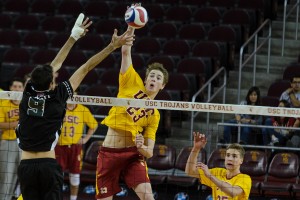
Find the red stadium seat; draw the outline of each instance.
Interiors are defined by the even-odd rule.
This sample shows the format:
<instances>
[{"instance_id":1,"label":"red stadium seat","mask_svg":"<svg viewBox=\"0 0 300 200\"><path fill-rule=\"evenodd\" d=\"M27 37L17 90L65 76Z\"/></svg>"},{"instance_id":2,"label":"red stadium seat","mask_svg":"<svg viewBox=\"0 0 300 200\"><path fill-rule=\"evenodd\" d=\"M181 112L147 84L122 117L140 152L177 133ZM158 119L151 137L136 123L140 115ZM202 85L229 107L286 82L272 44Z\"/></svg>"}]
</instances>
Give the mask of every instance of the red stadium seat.
<instances>
[{"instance_id":1,"label":"red stadium seat","mask_svg":"<svg viewBox=\"0 0 300 200\"><path fill-rule=\"evenodd\" d=\"M240 169L242 173L247 174L251 176L252 182L251 194L260 194L260 185L265 179L267 175L267 172L268 158L265 152L257 150L248 150L247 152L246 150L244 157L243 162Z\"/></svg>"},{"instance_id":2,"label":"red stadium seat","mask_svg":"<svg viewBox=\"0 0 300 200\"><path fill-rule=\"evenodd\" d=\"M202 7L197 10L194 15L194 21L197 22L212 24L220 24L222 17L221 13L218 8L212 7Z\"/></svg>"},{"instance_id":3,"label":"red stadium seat","mask_svg":"<svg viewBox=\"0 0 300 200\"><path fill-rule=\"evenodd\" d=\"M113 69L117 67L115 66L120 66L120 62L117 62L117 59L115 55L113 54L108 55L100 64L98 64L95 68L96 70L100 72L104 72L102 71Z\"/></svg>"},{"instance_id":4,"label":"red stadium seat","mask_svg":"<svg viewBox=\"0 0 300 200\"><path fill-rule=\"evenodd\" d=\"M102 19L104 20L100 20L97 24L96 22L95 28L96 26L96 31L98 34L102 34L109 35L110 39L111 37L115 28L116 29L119 31L122 31L122 23L121 25L120 20L114 19Z\"/></svg>"},{"instance_id":5,"label":"red stadium seat","mask_svg":"<svg viewBox=\"0 0 300 200\"><path fill-rule=\"evenodd\" d=\"M168 72L174 72L175 70L175 62L172 56L164 55L161 55L152 57L147 61L147 65L151 64L156 62L159 63L163 64L164 68L167 69Z\"/></svg>"},{"instance_id":6,"label":"red stadium seat","mask_svg":"<svg viewBox=\"0 0 300 200\"><path fill-rule=\"evenodd\" d=\"M205 29L203 25L197 24L188 24L181 26L178 31L178 34L180 39L195 40L202 40L206 39L207 34Z\"/></svg>"},{"instance_id":7,"label":"red stadium seat","mask_svg":"<svg viewBox=\"0 0 300 200\"><path fill-rule=\"evenodd\" d=\"M272 197L275 193L277 197L284 196L290 197L290 193L292 188L292 185L297 183L297 178L299 170L299 159L297 155L293 153L277 153L273 158L268 168L268 175L266 178L266 180L261 183L261 187L262 195L266 196L270 195Z\"/></svg>"},{"instance_id":8,"label":"red stadium seat","mask_svg":"<svg viewBox=\"0 0 300 200\"><path fill-rule=\"evenodd\" d=\"M277 107L278 107L279 102L279 98L277 97L268 96L265 96L261 97L261 102L262 106Z\"/></svg>"},{"instance_id":9,"label":"red stadium seat","mask_svg":"<svg viewBox=\"0 0 300 200\"><path fill-rule=\"evenodd\" d=\"M58 6L57 10L57 14L63 16L71 16L76 17L80 14L78 13L84 13L84 10L82 5L80 1L72 0L62 0L64 1L59 1L61 2Z\"/></svg>"},{"instance_id":10,"label":"red stadium seat","mask_svg":"<svg viewBox=\"0 0 300 200\"><path fill-rule=\"evenodd\" d=\"M228 8L228 9L232 8L236 6L236 0L225 0L227 1L221 0L210 0L209 3L209 5L215 7L219 7Z\"/></svg>"},{"instance_id":11,"label":"red stadium seat","mask_svg":"<svg viewBox=\"0 0 300 200\"><path fill-rule=\"evenodd\" d=\"M107 2L103 1L88 1L86 6L85 7L85 14L90 17L104 18L108 18L108 17L110 13L110 7Z\"/></svg>"},{"instance_id":12,"label":"red stadium seat","mask_svg":"<svg viewBox=\"0 0 300 200\"><path fill-rule=\"evenodd\" d=\"M286 80L290 80L295 76L299 76L300 78L300 64L298 63L296 64L291 64L287 66L284 70L283 75L283 79Z\"/></svg>"},{"instance_id":13,"label":"red stadium seat","mask_svg":"<svg viewBox=\"0 0 300 200\"><path fill-rule=\"evenodd\" d=\"M83 52L84 51L78 50L73 50L71 51L70 51L66 59L63 64L64 68L66 66L68 67L77 68L79 67L87 61L87 57L86 56Z\"/></svg>"},{"instance_id":14,"label":"red stadium seat","mask_svg":"<svg viewBox=\"0 0 300 200\"><path fill-rule=\"evenodd\" d=\"M69 80L70 76L69 71L68 73L67 69L63 68L60 68L58 72L58 78L57 76L56 81L57 83L62 82L68 80Z\"/></svg>"},{"instance_id":15,"label":"red stadium seat","mask_svg":"<svg viewBox=\"0 0 300 200\"><path fill-rule=\"evenodd\" d=\"M171 101L172 100L171 96L168 91L162 90L160 91L159 92L155 98L155 100L164 100Z\"/></svg>"},{"instance_id":16,"label":"red stadium seat","mask_svg":"<svg viewBox=\"0 0 300 200\"><path fill-rule=\"evenodd\" d=\"M24 65L28 65L30 61L30 54L28 50L24 48L12 48L5 51L2 59L1 68L1 75L0 79L3 81L9 81L12 77L15 71L19 68ZM22 75L21 79L23 77Z\"/></svg>"},{"instance_id":17,"label":"red stadium seat","mask_svg":"<svg viewBox=\"0 0 300 200\"><path fill-rule=\"evenodd\" d=\"M7 13L18 14L18 15L27 13L28 11L29 5L29 1L27 0L8 0L6 1L5 1L3 10L6 14L7 11Z\"/></svg>"},{"instance_id":18,"label":"red stadium seat","mask_svg":"<svg viewBox=\"0 0 300 200\"><path fill-rule=\"evenodd\" d=\"M210 66L206 66L204 62L201 58L197 57L189 57L191 58L186 58L179 61L177 68L177 73L181 73L187 75L189 78L190 84L192 87L191 89L193 94L195 92L203 86L208 77L206 79L206 74L208 74Z\"/></svg>"},{"instance_id":19,"label":"red stadium seat","mask_svg":"<svg viewBox=\"0 0 300 200\"><path fill-rule=\"evenodd\" d=\"M188 56L190 52L190 47L187 41L185 40L178 39L174 39L166 42L163 47L163 53L166 55L179 56L181 57Z\"/></svg>"},{"instance_id":20,"label":"red stadium seat","mask_svg":"<svg viewBox=\"0 0 300 200\"><path fill-rule=\"evenodd\" d=\"M188 79L184 74L178 73L171 73L173 74L169 74L169 81L167 85L166 85L164 89L169 91L173 93L175 95L172 95L172 99L176 100L185 101L189 101L190 97L191 88Z\"/></svg>"},{"instance_id":21,"label":"red stadium seat","mask_svg":"<svg viewBox=\"0 0 300 200\"><path fill-rule=\"evenodd\" d=\"M207 57L216 58L220 60L222 54L220 45L216 42L210 41L200 41L193 46L192 51L192 55L195 56Z\"/></svg>"},{"instance_id":22,"label":"red stadium seat","mask_svg":"<svg viewBox=\"0 0 300 200\"><path fill-rule=\"evenodd\" d=\"M130 6L126 3L123 3L119 2L112 8L111 12L111 16L112 18L116 18L124 20L124 15L127 9L127 6Z\"/></svg>"},{"instance_id":23,"label":"red stadium seat","mask_svg":"<svg viewBox=\"0 0 300 200\"><path fill-rule=\"evenodd\" d=\"M232 63L235 61L228 57L230 56L227 53L227 48L224 44L212 41L200 41L194 45L192 49L192 54L193 56L206 57L211 59L212 63L212 69L210 70L209 77L214 73L217 72L221 65L222 66L227 66L228 63ZM227 60L231 59L230 61Z\"/></svg>"},{"instance_id":24,"label":"red stadium seat","mask_svg":"<svg viewBox=\"0 0 300 200\"><path fill-rule=\"evenodd\" d=\"M241 38L238 37L236 32L234 28L229 25L221 25L219 26L215 26L210 29L208 33L208 40L211 41L219 42L225 44L229 47L226 48L227 56L227 61L228 61L227 65L228 69L230 69L234 67L234 62L235 52L238 48L239 50L240 40Z\"/></svg>"},{"instance_id":25,"label":"red stadium seat","mask_svg":"<svg viewBox=\"0 0 300 200\"><path fill-rule=\"evenodd\" d=\"M142 70L146 68L145 59L143 55L142 54L138 54L134 53L136 54L132 54L132 62L134 67L136 71Z\"/></svg>"},{"instance_id":26,"label":"red stadium seat","mask_svg":"<svg viewBox=\"0 0 300 200\"><path fill-rule=\"evenodd\" d=\"M111 91L107 88L108 87L102 84L96 84L92 86L87 88L84 92L84 95L91 96L97 96L106 97L110 97L114 96Z\"/></svg>"},{"instance_id":27,"label":"red stadium seat","mask_svg":"<svg viewBox=\"0 0 300 200\"><path fill-rule=\"evenodd\" d=\"M250 1L246 0L239 0L238 3L238 7L241 8L250 9L259 10L263 10L265 5L264 4L264 0L254 0Z\"/></svg>"},{"instance_id":28,"label":"red stadium seat","mask_svg":"<svg viewBox=\"0 0 300 200\"><path fill-rule=\"evenodd\" d=\"M33 64L42 64L51 63L53 59L54 59L57 54L57 52L53 50L41 49L42 50L38 50L33 54L32 59Z\"/></svg>"},{"instance_id":29,"label":"red stadium seat","mask_svg":"<svg viewBox=\"0 0 300 200\"><path fill-rule=\"evenodd\" d=\"M213 41L225 42L234 43L236 42L236 39L237 35L235 31L231 26L221 25L220 26L216 26L211 28L208 33L208 40Z\"/></svg>"},{"instance_id":30,"label":"red stadium seat","mask_svg":"<svg viewBox=\"0 0 300 200\"><path fill-rule=\"evenodd\" d=\"M13 26L13 21L11 15L2 13L0 15L0 26L2 30L9 29L11 29Z\"/></svg>"},{"instance_id":31,"label":"red stadium seat","mask_svg":"<svg viewBox=\"0 0 300 200\"><path fill-rule=\"evenodd\" d=\"M98 152L101 145L102 147L102 141L98 140L96 140L91 143L86 150L83 160L82 169L81 173L80 178L81 183L87 183L91 184L95 183L96 177L96 169Z\"/></svg>"},{"instance_id":32,"label":"red stadium seat","mask_svg":"<svg viewBox=\"0 0 300 200\"><path fill-rule=\"evenodd\" d=\"M223 15L223 23L226 24L231 24L246 25L250 25L251 21L250 17L247 11L243 9L230 9L232 10L227 10Z\"/></svg>"},{"instance_id":33,"label":"red stadium seat","mask_svg":"<svg viewBox=\"0 0 300 200\"><path fill-rule=\"evenodd\" d=\"M68 28L67 24L64 18L56 16L48 16L50 17L46 17L41 23L42 31L53 32L56 34L60 32L65 33L67 28Z\"/></svg>"},{"instance_id":34,"label":"red stadium seat","mask_svg":"<svg viewBox=\"0 0 300 200\"><path fill-rule=\"evenodd\" d=\"M278 80L280 81L276 81L271 84L268 89L267 96L270 96L280 98L281 94L288 88L291 87L290 81L284 80Z\"/></svg>"},{"instance_id":35,"label":"red stadium seat","mask_svg":"<svg viewBox=\"0 0 300 200\"><path fill-rule=\"evenodd\" d=\"M83 80L81 84L84 84L88 86L91 86L98 83L99 81L99 77L97 71L94 69L88 72L88 73Z\"/></svg>"},{"instance_id":36,"label":"red stadium seat","mask_svg":"<svg viewBox=\"0 0 300 200\"><path fill-rule=\"evenodd\" d=\"M176 26L172 23L164 22L159 22L161 23L156 23L150 28L150 32L151 36L156 37L163 38L167 39L176 37L177 31L177 30Z\"/></svg>"},{"instance_id":37,"label":"red stadium seat","mask_svg":"<svg viewBox=\"0 0 300 200\"><path fill-rule=\"evenodd\" d=\"M14 77L18 77L22 78L26 75L30 73L31 73L31 72L34 68L34 66L28 65L20 67L15 71L15 72L13 76Z\"/></svg>"},{"instance_id":38,"label":"red stadium seat","mask_svg":"<svg viewBox=\"0 0 300 200\"><path fill-rule=\"evenodd\" d=\"M153 54L158 54L160 52L161 48L160 42L155 38L151 37L144 37L137 40L134 46L134 52L138 53Z\"/></svg>"},{"instance_id":39,"label":"red stadium seat","mask_svg":"<svg viewBox=\"0 0 300 200\"><path fill-rule=\"evenodd\" d=\"M57 33L59 34L55 34L51 40L50 43L50 47L58 50L63 46L70 36L70 34L66 33Z\"/></svg>"},{"instance_id":40,"label":"red stadium seat","mask_svg":"<svg viewBox=\"0 0 300 200\"><path fill-rule=\"evenodd\" d=\"M169 9L165 12L166 20L171 21L179 22L182 23L191 21L192 13L189 7L183 6L175 6L177 5L169 7Z\"/></svg>"},{"instance_id":41,"label":"red stadium seat","mask_svg":"<svg viewBox=\"0 0 300 200\"><path fill-rule=\"evenodd\" d=\"M218 149L213 150L213 151L210 155L208 159L207 164L208 168L212 168L217 167L225 168L225 163L226 149L222 148Z\"/></svg>"},{"instance_id":42,"label":"red stadium seat","mask_svg":"<svg viewBox=\"0 0 300 200\"><path fill-rule=\"evenodd\" d=\"M167 178L167 183L172 185L176 185L186 187L190 187L198 185L199 179L197 178L187 176L185 172L185 168L187 163L188 158L192 149L192 147L183 147L178 155L176 159L174 175L169 175ZM206 151L203 149L202 149L198 156L197 161L200 162L206 163Z\"/></svg>"},{"instance_id":43,"label":"red stadium seat","mask_svg":"<svg viewBox=\"0 0 300 200\"><path fill-rule=\"evenodd\" d=\"M99 51L103 48L105 43L104 42L103 38L97 34L87 34L85 37L81 38L78 42L78 48L81 50L98 51Z\"/></svg>"},{"instance_id":44,"label":"red stadium seat","mask_svg":"<svg viewBox=\"0 0 300 200\"><path fill-rule=\"evenodd\" d=\"M105 71L101 74L100 79L100 83L104 85L113 87L117 88L119 83L118 84L119 71L120 73L119 69L110 69Z\"/></svg>"},{"instance_id":45,"label":"red stadium seat","mask_svg":"<svg viewBox=\"0 0 300 200\"><path fill-rule=\"evenodd\" d=\"M256 20L255 25L256 23L256 27L258 27L263 23L265 16L264 11L265 13L265 8L267 1L261 0L250 0L252 1L244 0L239 0L238 3L238 7L244 9L252 10L256 12L256 17L255 15Z\"/></svg>"},{"instance_id":46,"label":"red stadium seat","mask_svg":"<svg viewBox=\"0 0 300 200\"><path fill-rule=\"evenodd\" d=\"M206 6L206 4L207 4L209 0L182 0L181 3L182 1L182 5L186 5L199 6Z\"/></svg>"},{"instance_id":47,"label":"red stadium seat","mask_svg":"<svg viewBox=\"0 0 300 200\"><path fill-rule=\"evenodd\" d=\"M14 24L14 28L18 30L18 31L27 32L35 30L36 32L39 28L39 20L37 16L33 15L21 15L15 20Z\"/></svg>"},{"instance_id":48,"label":"red stadium seat","mask_svg":"<svg viewBox=\"0 0 300 200\"><path fill-rule=\"evenodd\" d=\"M169 175L173 174L175 161L176 157L176 151L173 147L165 145L156 144L153 151L153 156L147 160L148 172L151 182L151 184L155 184L156 185L165 183L167 179L167 175Z\"/></svg>"},{"instance_id":49,"label":"red stadium seat","mask_svg":"<svg viewBox=\"0 0 300 200\"><path fill-rule=\"evenodd\" d=\"M223 16L223 23L226 24L230 24L234 26L237 26L237 29L239 29L241 33L242 41L243 43L247 41L249 37L250 33L250 29L253 29L254 26L250 16L246 10L240 9L233 9L226 11Z\"/></svg>"},{"instance_id":50,"label":"red stadium seat","mask_svg":"<svg viewBox=\"0 0 300 200\"><path fill-rule=\"evenodd\" d=\"M155 0L155 3L160 4L166 4L166 5L170 4L174 4L174 1L172 0Z\"/></svg>"},{"instance_id":51,"label":"red stadium seat","mask_svg":"<svg viewBox=\"0 0 300 200\"><path fill-rule=\"evenodd\" d=\"M24 48L13 48L9 49L4 53L2 61L4 63L12 63L25 64L29 64L30 60L30 54L28 50Z\"/></svg>"},{"instance_id":52,"label":"red stadium seat","mask_svg":"<svg viewBox=\"0 0 300 200\"><path fill-rule=\"evenodd\" d=\"M151 4L142 5L147 9L148 14L151 18L151 20L155 20L159 21L163 20L165 10L161 4L153 4L149 3Z\"/></svg>"},{"instance_id":53,"label":"red stadium seat","mask_svg":"<svg viewBox=\"0 0 300 200\"><path fill-rule=\"evenodd\" d=\"M49 42L47 34L46 34L42 31L35 31L33 32L28 32L24 37L23 41L23 45L27 47L25 48L37 49L41 48L45 48L47 47Z\"/></svg>"},{"instance_id":54,"label":"red stadium seat","mask_svg":"<svg viewBox=\"0 0 300 200\"><path fill-rule=\"evenodd\" d=\"M31 6L31 14L43 16L51 15L51 14L53 15L55 11L56 5L54 0L34 0Z\"/></svg>"},{"instance_id":55,"label":"red stadium seat","mask_svg":"<svg viewBox=\"0 0 300 200\"><path fill-rule=\"evenodd\" d=\"M19 46L21 41L21 37L19 33L15 30L10 29L6 30L0 31L0 47L3 48L10 48Z\"/></svg>"}]
</instances>

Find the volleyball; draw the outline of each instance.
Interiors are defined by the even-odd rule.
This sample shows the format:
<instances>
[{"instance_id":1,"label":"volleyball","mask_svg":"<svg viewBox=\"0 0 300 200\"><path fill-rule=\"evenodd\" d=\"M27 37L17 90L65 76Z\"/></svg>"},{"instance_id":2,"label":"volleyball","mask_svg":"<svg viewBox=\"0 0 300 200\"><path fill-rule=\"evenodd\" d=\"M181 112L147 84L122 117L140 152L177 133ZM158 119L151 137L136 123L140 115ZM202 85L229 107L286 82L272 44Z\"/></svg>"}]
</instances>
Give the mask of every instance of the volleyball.
<instances>
[{"instance_id":1,"label":"volleyball","mask_svg":"<svg viewBox=\"0 0 300 200\"><path fill-rule=\"evenodd\" d=\"M125 20L128 25L136 29L138 29L144 27L148 20L148 16L147 12L145 8L141 6L130 6L125 13Z\"/></svg>"}]
</instances>

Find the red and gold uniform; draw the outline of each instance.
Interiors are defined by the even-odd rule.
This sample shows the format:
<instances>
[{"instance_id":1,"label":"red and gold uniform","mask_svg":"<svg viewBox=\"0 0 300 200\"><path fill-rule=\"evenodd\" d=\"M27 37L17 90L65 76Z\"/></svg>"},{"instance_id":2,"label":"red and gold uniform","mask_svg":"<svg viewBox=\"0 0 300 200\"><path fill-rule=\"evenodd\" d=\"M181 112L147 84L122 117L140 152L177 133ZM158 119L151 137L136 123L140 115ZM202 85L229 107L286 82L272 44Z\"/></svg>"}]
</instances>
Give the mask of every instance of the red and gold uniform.
<instances>
[{"instance_id":1,"label":"red and gold uniform","mask_svg":"<svg viewBox=\"0 0 300 200\"><path fill-rule=\"evenodd\" d=\"M61 130L61 134L58 141L58 144L55 149L56 156L57 162L62 166L63 171L68 169L70 173L74 173L76 174L80 173L81 168L82 152L82 146L83 145L79 144L83 134L85 126L86 125L91 129L97 128L98 124L89 109L83 105L77 104L73 110L69 110L67 109L62 129Z\"/></svg>"},{"instance_id":2,"label":"red and gold uniform","mask_svg":"<svg viewBox=\"0 0 300 200\"><path fill-rule=\"evenodd\" d=\"M0 122L14 122L19 120L19 105L17 105L13 103L9 100L2 100L0 104ZM10 129L4 129L2 133L1 139L4 140L16 140L16 134L14 128Z\"/></svg>"},{"instance_id":3,"label":"red and gold uniform","mask_svg":"<svg viewBox=\"0 0 300 200\"><path fill-rule=\"evenodd\" d=\"M0 199L6 199L10 197L14 194L16 183L17 185L17 172L21 154L20 150L18 146L16 133L15 130L15 125L9 124L11 127L6 128L2 129L2 134L0 133L1 137L0 142L0 172L1 170L0 177ZM14 104L11 100L0 100L0 123L9 123L15 122L15 124L19 121L19 105Z\"/></svg>"},{"instance_id":4,"label":"red and gold uniform","mask_svg":"<svg viewBox=\"0 0 300 200\"><path fill-rule=\"evenodd\" d=\"M97 160L97 169L96 194L96 198L105 198L113 195L121 191L119 184L120 177L124 180L128 187L131 188L141 183L149 183L150 181L148 176L147 167L144 157L141 153L139 153L136 146L130 146L132 147L118 148L113 148L101 147ZM156 133L160 119L160 115L158 110L154 109L119 106L113 106L108 115L101 123L111 128L128 132L131 132L133 142L137 134L142 134L145 139L150 139L155 141L156 137ZM151 99L146 93L146 90L143 81L131 65L124 74L120 73L119 76L119 89L117 97L120 98L145 99Z\"/></svg>"},{"instance_id":5,"label":"red and gold uniform","mask_svg":"<svg viewBox=\"0 0 300 200\"><path fill-rule=\"evenodd\" d=\"M240 195L233 198L228 195L215 185L209 178L205 176L203 170L199 169L200 179L201 183L208 186L212 188L212 195L213 199L218 200L245 200L249 198L252 182L250 176L245 174L241 173L229 179L226 178L226 169L222 168L212 168L214 169L210 169L210 173L214 176L218 178L220 180L228 183L233 186L239 186L244 192Z\"/></svg>"},{"instance_id":6,"label":"red and gold uniform","mask_svg":"<svg viewBox=\"0 0 300 200\"><path fill-rule=\"evenodd\" d=\"M139 133L143 133L144 138L148 138L155 141L157 128L158 128L160 117L159 111L156 109L150 109L130 107L121 107L113 106L109 112L109 114L101 123L106 125L114 129L126 130L131 132L133 139ZM150 99L146 93L143 81L131 65L127 71L123 74L119 74L119 91L117 97L120 98L148 99Z\"/></svg>"}]
</instances>

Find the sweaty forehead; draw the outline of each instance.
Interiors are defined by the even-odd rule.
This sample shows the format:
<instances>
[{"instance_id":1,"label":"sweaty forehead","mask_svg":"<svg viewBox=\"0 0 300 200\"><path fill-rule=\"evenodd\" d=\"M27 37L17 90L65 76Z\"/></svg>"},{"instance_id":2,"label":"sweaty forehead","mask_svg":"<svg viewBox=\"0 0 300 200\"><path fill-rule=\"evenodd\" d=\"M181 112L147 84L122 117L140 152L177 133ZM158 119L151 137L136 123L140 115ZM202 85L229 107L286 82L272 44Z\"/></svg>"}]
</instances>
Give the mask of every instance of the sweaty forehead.
<instances>
[{"instance_id":1,"label":"sweaty forehead","mask_svg":"<svg viewBox=\"0 0 300 200\"><path fill-rule=\"evenodd\" d=\"M12 84L12 86L23 86L23 83L18 81L14 81Z\"/></svg>"},{"instance_id":2,"label":"sweaty forehead","mask_svg":"<svg viewBox=\"0 0 300 200\"><path fill-rule=\"evenodd\" d=\"M152 75L159 75L163 77L163 73L159 70L151 70L149 74Z\"/></svg>"},{"instance_id":3,"label":"sweaty forehead","mask_svg":"<svg viewBox=\"0 0 300 200\"><path fill-rule=\"evenodd\" d=\"M226 154L235 155L240 156L240 152L238 150L234 149L228 149L226 152Z\"/></svg>"}]
</instances>

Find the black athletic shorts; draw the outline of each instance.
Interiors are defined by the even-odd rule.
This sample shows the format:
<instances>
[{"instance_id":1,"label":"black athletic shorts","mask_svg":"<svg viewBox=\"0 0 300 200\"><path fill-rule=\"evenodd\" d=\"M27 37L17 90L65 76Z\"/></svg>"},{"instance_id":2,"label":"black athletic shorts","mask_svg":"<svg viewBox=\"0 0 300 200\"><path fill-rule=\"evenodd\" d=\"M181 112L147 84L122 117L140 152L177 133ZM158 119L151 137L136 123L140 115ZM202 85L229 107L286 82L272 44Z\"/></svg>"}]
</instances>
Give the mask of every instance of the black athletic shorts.
<instances>
[{"instance_id":1,"label":"black athletic shorts","mask_svg":"<svg viewBox=\"0 0 300 200\"><path fill-rule=\"evenodd\" d=\"M60 166L55 159L49 158L41 158L39 159L30 159L22 160L18 168L18 177L20 182L22 197L23 195L23 200L62 200L63 198L62 190L63 180L63 174Z\"/></svg>"}]
</instances>

